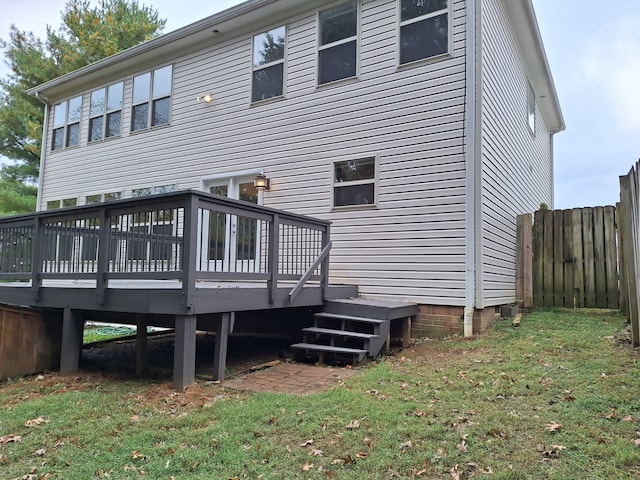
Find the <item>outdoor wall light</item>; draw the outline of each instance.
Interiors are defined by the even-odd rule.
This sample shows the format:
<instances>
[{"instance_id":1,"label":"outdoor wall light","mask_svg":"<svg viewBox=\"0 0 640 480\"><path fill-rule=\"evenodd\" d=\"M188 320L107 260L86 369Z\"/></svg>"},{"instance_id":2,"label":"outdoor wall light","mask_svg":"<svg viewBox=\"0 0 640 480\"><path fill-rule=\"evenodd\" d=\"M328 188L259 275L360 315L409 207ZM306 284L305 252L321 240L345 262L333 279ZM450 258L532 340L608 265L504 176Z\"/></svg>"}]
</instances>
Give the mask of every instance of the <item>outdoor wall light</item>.
<instances>
[{"instance_id":1,"label":"outdoor wall light","mask_svg":"<svg viewBox=\"0 0 640 480\"><path fill-rule=\"evenodd\" d=\"M254 184L255 188L259 191L263 191L271 189L270 188L270 179L265 176L264 174L260 173L255 177Z\"/></svg>"},{"instance_id":2,"label":"outdoor wall light","mask_svg":"<svg viewBox=\"0 0 640 480\"><path fill-rule=\"evenodd\" d=\"M210 93L208 93L204 95L196 98L199 104L200 103L211 103L213 100L213 95Z\"/></svg>"}]
</instances>

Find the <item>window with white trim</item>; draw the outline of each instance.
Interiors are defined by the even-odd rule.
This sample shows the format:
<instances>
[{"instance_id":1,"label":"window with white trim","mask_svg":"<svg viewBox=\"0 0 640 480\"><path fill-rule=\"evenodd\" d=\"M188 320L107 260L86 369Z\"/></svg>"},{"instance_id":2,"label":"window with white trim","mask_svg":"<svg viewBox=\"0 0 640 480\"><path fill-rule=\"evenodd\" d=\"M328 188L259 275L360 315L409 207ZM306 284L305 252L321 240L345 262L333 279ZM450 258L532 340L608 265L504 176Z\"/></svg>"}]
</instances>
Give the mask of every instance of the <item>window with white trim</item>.
<instances>
[{"instance_id":1,"label":"window with white trim","mask_svg":"<svg viewBox=\"0 0 640 480\"><path fill-rule=\"evenodd\" d=\"M124 87L124 82L119 82L104 88L97 89L91 92L90 101L89 135L88 142L100 140L110 137L121 135L121 116Z\"/></svg>"},{"instance_id":2,"label":"window with white trim","mask_svg":"<svg viewBox=\"0 0 640 480\"><path fill-rule=\"evenodd\" d=\"M52 141L51 149L56 150L78 145L79 141L80 122L82 110L82 96L80 95L54 105Z\"/></svg>"},{"instance_id":3,"label":"window with white trim","mask_svg":"<svg viewBox=\"0 0 640 480\"><path fill-rule=\"evenodd\" d=\"M376 205L376 188L377 166L375 157L369 157L358 159L334 162L333 203L334 207Z\"/></svg>"},{"instance_id":4,"label":"window with white trim","mask_svg":"<svg viewBox=\"0 0 640 480\"><path fill-rule=\"evenodd\" d=\"M533 89L530 83L528 83L527 107L528 111L528 124L530 128L531 132L535 134L535 127L536 103L535 94Z\"/></svg>"},{"instance_id":5,"label":"window with white trim","mask_svg":"<svg viewBox=\"0 0 640 480\"><path fill-rule=\"evenodd\" d=\"M286 26L281 26L253 36L252 86L252 102L256 102L276 97L280 97L284 95L284 71L286 39Z\"/></svg>"},{"instance_id":6,"label":"window with white trim","mask_svg":"<svg viewBox=\"0 0 640 480\"><path fill-rule=\"evenodd\" d=\"M134 77L133 82L132 110L131 131L137 131L160 125L168 124L170 117L171 98L172 86L172 65L166 66Z\"/></svg>"},{"instance_id":7,"label":"window with white trim","mask_svg":"<svg viewBox=\"0 0 640 480\"><path fill-rule=\"evenodd\" d=\"M108 192L110 193L101 194L89 195L85 197L85 204L88 205L117 200L121 198L121 192Z\"/></svg>"},{"instance_id":8,"label":"window with white trim","mask_svg":"<svg viewBox=\"0 0 640 480\"><path fill-rule=\"evenodd\" d=\"M449 0L400 0L400 65L429 58L448 53L449 49Z\"/></svg>"},{"instance_id":9,"label":"window with white trim","mask_svg":"<svg viewBox=\"0 0 640 480\"><path fill-rule=\"evenodd\" d=\"M355 77L357 73L358 15L358 0L352 0L348 2L326 10L320 11L319 16L319 40L318 63L318 83L323 84L347 78Z\"/></svg>"}]
</instances>

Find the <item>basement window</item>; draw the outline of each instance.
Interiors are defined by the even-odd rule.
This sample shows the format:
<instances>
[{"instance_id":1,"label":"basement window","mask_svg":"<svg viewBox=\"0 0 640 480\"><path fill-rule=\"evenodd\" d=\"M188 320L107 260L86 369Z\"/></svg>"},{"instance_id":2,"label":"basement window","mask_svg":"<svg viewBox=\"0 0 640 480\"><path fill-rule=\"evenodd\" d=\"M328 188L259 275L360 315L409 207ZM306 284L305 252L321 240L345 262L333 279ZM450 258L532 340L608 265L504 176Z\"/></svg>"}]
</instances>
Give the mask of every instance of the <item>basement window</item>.
<instances>
[{"instance_id":1,"label":"basement window","mask_svg":"<svg viewBox=\"0 0 640 480\"><path fill-rule=\"evenodd\" d=\"M359 159L334 162L333 203L333 207L363 206L367 205L376 206L377 163L375 157Z\"/></svg>"}]
</instances>

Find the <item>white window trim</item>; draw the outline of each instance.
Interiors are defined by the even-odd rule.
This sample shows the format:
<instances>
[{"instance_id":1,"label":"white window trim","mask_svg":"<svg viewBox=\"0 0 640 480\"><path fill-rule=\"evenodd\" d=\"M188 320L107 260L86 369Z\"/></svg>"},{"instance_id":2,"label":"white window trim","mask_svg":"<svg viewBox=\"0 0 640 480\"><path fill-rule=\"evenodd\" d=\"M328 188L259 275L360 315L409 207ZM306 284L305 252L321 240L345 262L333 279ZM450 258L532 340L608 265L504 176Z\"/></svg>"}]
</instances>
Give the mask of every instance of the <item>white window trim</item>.
<instances>
[{"instance_id":1,"label":"white window trim","mask_svg":"<svg viewBox=\"0 0 640 480\"><path fill-rule=\"evenodd\" d=\"M341 82L350 81L360 78L361 57L362 5L361 0L356 0L357 23L356 28L356 35L348 38L324 45L321 44L321 31L320 12L328 10L338 7L348 2L343 1L318 11L316 16L317 44L316 67L316 84L317 88L321 88ZM356 71L354 76L344 78L324 83L320 83L320 51L356 40Z\"/></svg>"},{"instance_id":2,"label":"white window trim","mask_svg":"<svg viewBox=\"0 0 640 480\"><path fill-rule=\"evenodd\" d=\"M287 60L288 54L289 32L290 27L287 21L253 33L250 37L251 47L251 73L250 84L249 101L251 106L256 105L261 105L265 103L285 99L287 92ZM282 59L270 62L270 63L257 66L254 65L255 43L255 36L256 36L284 26L285 32L284 54ZM257 100L253 101L254 72L263 69L280 64L281 62L283 66L282 93L283 94L265 99Z\"/></svg>"},{"instance_id":3,"label":"white window trim","mask_svg":"<svg viewBox=\"0 0 640 480\"><path fill-rule=\"evenodd\" d=\"M83 113L85 105L85 97L84 93L80 93L80 94L69 97L53 105L51 109L51 137L49 140L49 151L53 153L73 148L78 148L81 144L82 140L81 136L84 117ZM80 115L78 120L73 122L69 122L70 105L70 101L80 97ZM56 127L55 120L55 107L62 104L66 104L65 111L65 117L64 124ZM78 140L77 144L71 145L67 145L68 133L69 127L78 123ZM61 129L62 127L62 147L54 149L53 139L54 140L55 131Z\"/></svg>"},{"instance_id":4,"label":"white window trim","mask_svg":"<svg viewBox=\"0 0 640 480\"><path fill-rule=\"evenodd\" d=\"M379 205L379 187L380 165L380 154L364 154L342 158L334 159L331 163L331 211L360 210L377 209ZM375 170L373 179L369 179L346 182L336 182L335 174L336 170L335 167L337 163L368 159L373 157ZM363 185L366 184L373 184L374 188L374 203L368 204L337 206L335 204L335 190L336 186L344 186Z\"/></svg>"},{"instance_id":5,"label":"white window trim","mask_svg":"<svg viewBox=\"0 0 640 480\"><path fill-rule=\"evenodd\" d=\"M453 48L453 0L447 0L447 8L408 20L404 21L401 20L401 0L397 0L396 10L397 8L396 53L397 69L401 69L420 64L426 64L436 62L452 56ZM447 12L448 28L447 51L441 54L404 63L401 63L401 27L443 14Z\"/></svg>"},{"instance_id":6,"label":"white window trim","mask_svg":"<svg viewBox=\"0 0 640 480\"><path fill-rule=\"evenodd\" d=\"M92 89L88 93L88 101L89 105L88 110L89 111L87 123L87 143L92 144L114 138L122 137L124 122L123 124L124 119L123 115L125 91L126 87L124 79L119 81L118 81ZM102 89L104 90L105 105L102 113L92 116L91 113L91 98L93 93ZM109 88L122 83L122 91L121 104L119 109L108 109L109 97ZM107 136L107 119L109 115L119 111L120 113L120 131L118 135ZM91 120L95 119L101 117L103 118L101 139L91 140Z\"/></svg>"},{"instance_id":7,"label":"white window trim","mask_svg":"<svg viewBox=\"0 0 640 480\"><path fill-rule=\"evenodd\" d=\"M536 114L537 104L534 90L529 81L527 81L527 123L529 127L531 134L535 136L536 130L535 123L536 125Z\"/></svg>"},{"instance_id":8,"label":"white window trim","mask_svg":"<svg viewBox=\"0 0 640 480\"><path fill-rule=\"evenodd\" d=\"M175 82L174 83L175 67L175 63L168 63L135 74L131 78L131 87L129 110L129 114L128 125L130 134L136 134L154 129L161 128L171 125L172 118ZM171 87L168 95L154 95L153 86L155 72L171 65ZM152 125L153 115L153 102L163 98L169 98L169 113L167 123ZM135 78L146 74L150 72L149 90L147 100L145 101L134 102L133 98ZM133 129L133 117L134 107L145 104L148 104L147 119L147 127L136 130ZM121 126L121 137L122 135L122 124ZM123 108L125 103L123 99Z\"/></svg>"}]
</instances>

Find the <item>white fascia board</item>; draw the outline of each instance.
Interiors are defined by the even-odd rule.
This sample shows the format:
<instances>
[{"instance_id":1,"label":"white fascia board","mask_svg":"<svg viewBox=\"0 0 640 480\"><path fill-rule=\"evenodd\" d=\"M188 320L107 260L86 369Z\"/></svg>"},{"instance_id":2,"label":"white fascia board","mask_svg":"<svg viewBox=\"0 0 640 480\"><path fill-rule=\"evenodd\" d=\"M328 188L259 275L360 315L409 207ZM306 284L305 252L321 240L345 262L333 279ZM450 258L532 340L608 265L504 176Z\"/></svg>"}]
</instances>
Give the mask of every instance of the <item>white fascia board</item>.
<instances>
[{"instance_id":1,"label":"white fascia board","mask_svg":"<svg viewBox=\"0 0 640 480\"><path fill-rule=\"evenodd\" d=\"M536 101L552 134L556 133L565 129L565 125L558 97L536 18L532 0L503 0L521 49L528 71L530 82L536 95Z\"/></svg>"}]
</instances>

